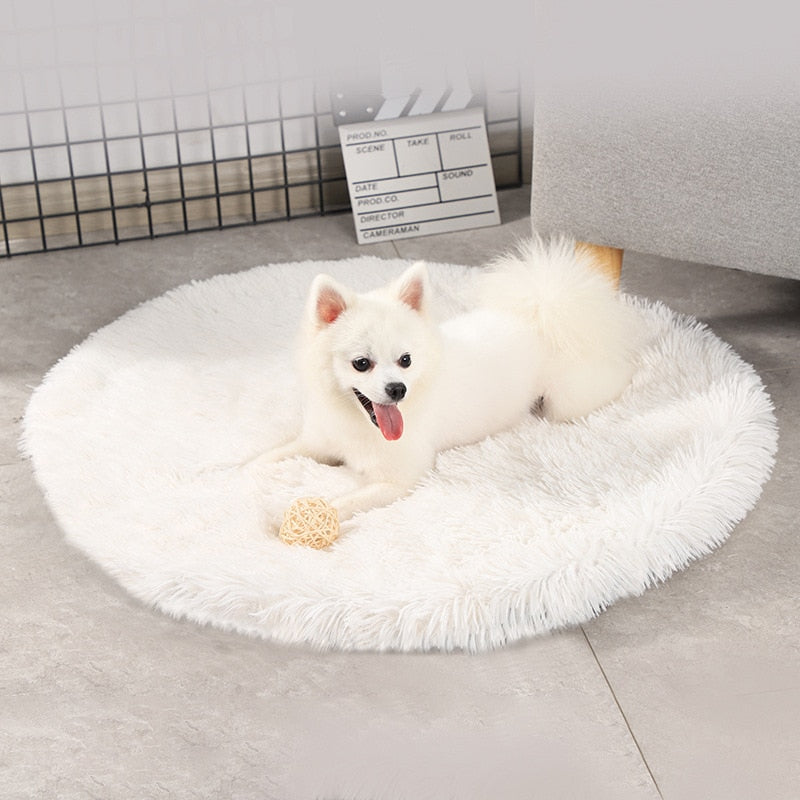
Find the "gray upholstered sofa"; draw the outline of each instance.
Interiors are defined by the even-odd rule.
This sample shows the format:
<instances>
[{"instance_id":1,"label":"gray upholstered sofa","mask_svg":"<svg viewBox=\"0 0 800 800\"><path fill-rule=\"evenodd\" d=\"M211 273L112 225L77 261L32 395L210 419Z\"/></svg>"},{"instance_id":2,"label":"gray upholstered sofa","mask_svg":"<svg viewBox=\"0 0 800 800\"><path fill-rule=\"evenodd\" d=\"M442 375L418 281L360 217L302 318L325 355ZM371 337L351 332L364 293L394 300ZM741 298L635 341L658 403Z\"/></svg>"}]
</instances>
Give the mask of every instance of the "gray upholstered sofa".
<instances>
[{"instance_id":1,"label":"gray upholstered sofa","mask_svg":"<svg viewBox=\"0 0 800 800\"><path fill-rule=\"evenodd\" d=\"M737 5L664 3L657 12L654 4L609 2L574 4L545 0L538 3L537 46L540 50L536 75L532 193L533 227L540 233L564 232L591 243L800 279L800 66L796 42L797 14L787 4L778 15L774 3L752 4L754 14L729 20Z\"/></svg>"}]
</instances>

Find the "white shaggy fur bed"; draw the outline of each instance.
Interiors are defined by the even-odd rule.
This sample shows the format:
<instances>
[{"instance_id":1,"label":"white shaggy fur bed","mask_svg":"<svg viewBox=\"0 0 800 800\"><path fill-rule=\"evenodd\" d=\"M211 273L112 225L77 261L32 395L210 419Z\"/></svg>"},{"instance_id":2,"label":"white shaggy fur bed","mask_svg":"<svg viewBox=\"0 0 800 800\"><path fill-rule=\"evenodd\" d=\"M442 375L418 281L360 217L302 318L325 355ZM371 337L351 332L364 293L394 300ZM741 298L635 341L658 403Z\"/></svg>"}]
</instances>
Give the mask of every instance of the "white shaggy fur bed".
<instances>
[{"instance_id":1,"label":"white shaggy fur bed","mask_svg":"<svg viewBox=\"0 0 800 800\"><path fill-rule=\"evenodd\" d=\"M328 551L289 547L263 528L267 513L285 508L297 496L339 494L351 485L346 471L301 460L274 465L258 475L233 466L289 437L299 425L292 364L294 333L312 276L323 270L354 287L372 288L399 274L408 262L364 259L274 265L184 286L143 305L88 338L52 369L30 399L21 445L66 536L138 598L170 614L276 640L345 649L404 650L493 648L529 635L586 621L620 598L635 595L718 546L755 503L772 467L778 437L770 401L756 373L706 328L659 305L635 300L651 336L632 385L620 400L579 423L554 425L533 416L518 428L475 445L441 453L435 470L406 499L356 517ZM442 316L459 309L475 271L455 265L432 265L431 273Z\"/></svg>"}]
</instances>

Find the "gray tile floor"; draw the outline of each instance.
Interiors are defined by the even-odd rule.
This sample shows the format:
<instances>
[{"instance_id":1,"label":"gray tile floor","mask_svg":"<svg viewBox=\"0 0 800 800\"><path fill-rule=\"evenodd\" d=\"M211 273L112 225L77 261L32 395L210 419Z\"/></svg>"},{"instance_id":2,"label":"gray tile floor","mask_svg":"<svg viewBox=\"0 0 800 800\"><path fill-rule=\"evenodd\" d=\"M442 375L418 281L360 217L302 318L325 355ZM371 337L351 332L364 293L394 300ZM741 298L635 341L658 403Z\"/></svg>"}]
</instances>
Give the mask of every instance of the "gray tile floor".
<instances>
[{"instance_id":1,"label":"gray tile floor","mask_svg":"<svg viewBox=\"0 0 800 800\"><path fill-rule=\"evenodd\" d=\"M759 370L776 404L782 436L778 464L759 504L720 550L637 599L619 603L588 625L484 655L324 654L250 639L173 620L140 605L63 540L15 446L27 396L53 362L95 329L136 304L190 280L276 261L345 257L366 253L478 264L529 232L526 190L501 192L502 227L358 248L348 215L147 242L17 258L0 262L0 507L2 559L0 653L0 796L4 798L413 798L544 798L793 799L800 796L800 544L796 533L800 516L798 413L800 409L800 282L627 253L623 281L626 289L700 317Z\"/></svg>"}]
</instances>

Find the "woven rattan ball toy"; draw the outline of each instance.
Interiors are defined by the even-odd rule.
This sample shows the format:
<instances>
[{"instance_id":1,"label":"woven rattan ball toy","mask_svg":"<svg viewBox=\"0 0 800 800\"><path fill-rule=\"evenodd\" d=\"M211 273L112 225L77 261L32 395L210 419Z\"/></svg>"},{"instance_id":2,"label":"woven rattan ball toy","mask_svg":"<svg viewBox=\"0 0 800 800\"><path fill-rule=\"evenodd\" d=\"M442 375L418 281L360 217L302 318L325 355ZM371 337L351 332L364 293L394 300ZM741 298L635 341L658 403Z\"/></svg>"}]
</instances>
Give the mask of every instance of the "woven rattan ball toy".
<instances>
[{"instance_id":1,"label":"woven rattan ball toy","mask_svg":"<svg viewBox=\"0 0 800 800\"><path fill-rule=\"evenodd\" d=\"M337 539L339 534L339 521L336 509L323 499L315 497L307 497L295 500L285 512L284 519L279 532L280 538L286 543L292 545L301 545L317 549L322 549L327 547Z\"/></svg>"}]
</instances>

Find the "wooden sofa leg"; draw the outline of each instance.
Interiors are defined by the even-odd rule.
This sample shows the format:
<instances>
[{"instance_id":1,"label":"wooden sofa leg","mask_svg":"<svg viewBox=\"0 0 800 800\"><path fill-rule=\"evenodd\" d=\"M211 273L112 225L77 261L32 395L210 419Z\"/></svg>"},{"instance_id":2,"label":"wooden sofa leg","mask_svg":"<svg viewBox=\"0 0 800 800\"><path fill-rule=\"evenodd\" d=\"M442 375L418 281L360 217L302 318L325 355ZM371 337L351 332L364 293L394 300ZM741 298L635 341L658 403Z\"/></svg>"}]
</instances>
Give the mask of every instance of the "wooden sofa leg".
<instances>
[{"instance_id":1,"label":"wooden sofa leg","mask_svg":"<svg viewBox=\"0 0 800 800\"><path fill-rule=\"evenodd\" d=\"M591 256L600 270L609 277L615 287L619 287L624 250L611 247L596 245L584 242L576 242L576 251L585 253Z\"/></svg>"}]
</instances>

